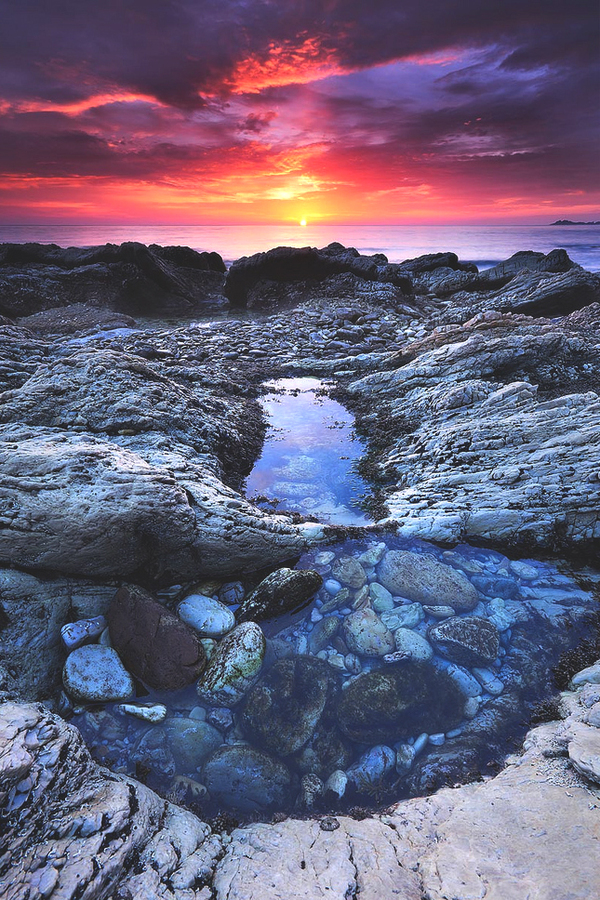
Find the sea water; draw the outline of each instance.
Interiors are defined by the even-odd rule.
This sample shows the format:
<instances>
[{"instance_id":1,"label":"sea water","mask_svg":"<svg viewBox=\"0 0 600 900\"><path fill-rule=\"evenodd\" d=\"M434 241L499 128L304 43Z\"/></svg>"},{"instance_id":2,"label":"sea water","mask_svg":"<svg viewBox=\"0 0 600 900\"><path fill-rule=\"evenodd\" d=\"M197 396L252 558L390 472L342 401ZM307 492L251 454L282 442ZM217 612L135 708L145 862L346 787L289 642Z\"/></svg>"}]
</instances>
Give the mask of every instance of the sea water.
<instances>
[{"instance_id":1,"label":"sea water","mask_svg":"<svg viewBox=\"0 0 600 900\"><path fill-rule=\"evenodd\" d=\"M362 254L384 253L391 263L395 263L424 254L445 251L454 251L462 261L475 263L481 270L490 267L519 251L531 250L546 253L556 248L565 248L572 260L590 271L600 271L600 226L502 225L314 225L303 226L293 223L282 225L203 225L199 226L109 225L0 225L0 242L35 242L84 247L129 241L163 245L185 245L200 251L217 251L228 263L243 256L266 251L276 246L308 246L323 247L334 241L358 249Z\"/></svg>"}]
</instances>

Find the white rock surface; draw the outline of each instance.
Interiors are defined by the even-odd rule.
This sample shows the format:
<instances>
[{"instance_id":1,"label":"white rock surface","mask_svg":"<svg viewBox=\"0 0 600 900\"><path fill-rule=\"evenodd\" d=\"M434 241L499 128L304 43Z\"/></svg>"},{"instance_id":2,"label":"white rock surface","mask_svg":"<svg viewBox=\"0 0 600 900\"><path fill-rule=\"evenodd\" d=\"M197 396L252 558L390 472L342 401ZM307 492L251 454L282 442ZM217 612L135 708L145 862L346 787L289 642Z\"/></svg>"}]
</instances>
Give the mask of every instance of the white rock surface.
<instances>
[{"instance_id":1,"label":"white rock surface","mask_svg":"<svg viewBox=\"0 0 600 900\"><path fill-rule=\"evenodd\" d=\"M135 693L133 681L114 649L97 644L82 646L71 652L67 658L63 670L63 683L66 691L73 699L95 702L103 702L127 700Z\"/></svg>"},{"instance_id":2,"label":"white rock surface","mask_svg":"<svg viewBox=\"0 0 600 900\"><path fill-rule=\"evenodd\" d=\"M190 594L180 603L177 610L179 617L201 635L212 638L221 637L230 631L235 626L235 616L230 609L218 601L201 594Z\"/></svg>"}]
</instances>

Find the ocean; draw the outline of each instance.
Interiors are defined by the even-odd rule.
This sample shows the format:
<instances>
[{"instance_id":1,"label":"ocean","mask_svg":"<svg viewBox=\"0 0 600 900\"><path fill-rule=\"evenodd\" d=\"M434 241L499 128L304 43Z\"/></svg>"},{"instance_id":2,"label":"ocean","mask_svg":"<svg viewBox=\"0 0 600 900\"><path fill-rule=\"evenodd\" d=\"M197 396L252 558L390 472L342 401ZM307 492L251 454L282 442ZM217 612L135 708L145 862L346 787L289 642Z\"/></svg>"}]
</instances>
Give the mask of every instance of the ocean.
<instances>
[{"instance_id":1,"label":"ocean","mask_svg":"<svg viewBox=\"0 0 600 900\"><path fill-rule=\"evenodd\" d=\"M452 250L465 262L473 262L481 269L488 268L522 250L532 250L546 253L555 248L564 248L573 261L594 272L600 272L600 226L458 225L454 226L424 225L301 225L292 223L285 225L211 225L189 226L155 225L0 225L0 242L28 242L55 243L61 246L86 246L133 241L163 245L186 245L198 250L218 251L228 264L238 258L280 246L309 246L322 247L334 241L368 254L383 252L393 263L424 254Z\"/></svg>"}]
</instances>

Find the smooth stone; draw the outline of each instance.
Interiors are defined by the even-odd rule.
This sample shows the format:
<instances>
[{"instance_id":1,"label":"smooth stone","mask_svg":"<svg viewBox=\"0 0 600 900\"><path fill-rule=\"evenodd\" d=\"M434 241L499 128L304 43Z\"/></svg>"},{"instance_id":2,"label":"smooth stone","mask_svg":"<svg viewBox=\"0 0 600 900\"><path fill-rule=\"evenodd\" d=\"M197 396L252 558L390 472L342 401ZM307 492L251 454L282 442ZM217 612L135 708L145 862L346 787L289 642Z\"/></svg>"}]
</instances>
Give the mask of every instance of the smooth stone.
<instances>
[{"instance_id":1,"label":"smooth stone","mask_svg":"<svg viewBox=\"0 0 600 900\"><path fill-rule=\"evenodd\" d=\"M362 665L359 657L354 654L349 653L344 658L344 663L347 671L352 674L359 674L362 670Z\"/></svg>"},{"instance_id":2,"label":"smooth stone","mask_svg":"<svg viewBox=\"0 0 600 900\"><path fill-rule=\"evenodd\" d=\"M324 583L324 588L331 596L335 596L337 594L342 590L342 586L339 581L337 581L334 579L327 579Z\"/></svg>"},{"instance_id":3,"label":"smooth stone","mask_svg":"<svg viewBox=\"0 0 600 900\"><path fill-rule=\"evenodd\" d=\"M431 745L436 746L442 746L445 742L445 733L437 733L435 734L430 734L428 740Z\"/></svg>"},{"instance_id":4,"label":"smooth stone","mask_svg":"<svg viewBox=\"0 0 600 900\"><path fill-rule=\"evenodd\" d=\"M189 718L194 719L200 721L205 721L207 717L207 712L205 708L200 706L195 706L189 713Z\"/></svg>"},{"instance_id":5,"label":"smooth stone","mask_svg":"<svg viewBox=\"0 0 600 900\"><path fill-rule=\"evenodd\" d=\"M429 660L433 655L433 648L425 638L410 629L404 628L400 628L395 631L394 635L396 650L405 655L405 657L416 662L420 661L425 662Z\"/></svg>"},{"instance_id":6,"label":"smooth stone","mask_svg":"<svg viewBox=\"0 0 600 900\"><path fill-rule=\"evenodd\" d=\"M364 566L375 567L380 561L387 550L385 543L382 543L370 548L359 555L356 559Z\"/></svg>"},{"instance_id":7,"label":"smooth stone","mask_svg":"<svg viewBox=\"0 0 600 900\"><path fill-rule=\"evenodd\" d=\"M369 587L365 585L357 591L349 605L352 611L354 611L369 605Z\"/></svg>"},{"instance_id":8,"label":"smooth stone","mask_svg":"<svg viewBox=\"0 0 600 900\"><path fill-rule=\"evenodd\" d=\"M372 601L371 605L374 611L379 613L389 611L393 609L395 605L393 599L390 594L390 598L382 597L378 597Z\"/></svg>"},{"instance_id":9,"label":"smooth stone","mask_svg":"<svg viewBox=\"0 0 600 900\"><path fill-rule=\"evenodd\" d=\"M340 556L332 563L332 576L343 585L355 589L361 589L367 580L365 571L363 567L354 557L346 556Z\"/></svg>"},{"instance_id":10,"label":"smooth stone","mask_svg":"<svg viewBox=\"0 0 600 900\"><path fill-rule=\"evenodd\" d=\"M496 575L482 575L480 576L473 576L472 583L483 595L493 598L498 597L504 599L514 599L519 596L519 585L513 578L499 577Z\"/></svg>"},{"instance_id":11,"label":"smooth stone","mask_svg":"<svg viewBox=\"0 0 600 900\"><path fill-rule=\"evenodd\" d=\"M208 756L223 744L222 734L215 728L207 722L192 718L172 717L165 724L165 730L167 734L170 748L177 766L177 770L183 772L195 772Z\"/></svg>"},{"instance_id":12,"label":"smooth stone","mask_svg":"<svg viewBox=\"0 0 600 900\"><path fill-rule=\"evenodd\" d=\"M315 565L324 566L330 565L335 558L335 553L332 551L321 551L315 555L314 560Z\"/></svg>"},{"instance_id":13,"label":"smooth stone","mask_svg":"<svg viewBox=\"0 0 600 900\"><path fill-rule=\"evenodd\" d=\"M269 574L242 602L237 612L237 621L260 621L302 608L312 599L324 582L318 572L311 570L297 570L283 567Z\"/></svg>"},{"instance_id":14,"label":"smooth stone","mask_svg":"<svg viewBox=\"0 0 600 900\"><path fill-rule=\"evenodd\" d=\"M378 567L379 581L394 595L401 595L411 600L423 603L445 605L451 606L456 612L470 611L475 607L478 601L477 591L465 575L448 565L440 562L430 555L397 550L388 550Z\"/></svg>"},{"instance_id":15,"label":"smooth stone","mask_svg":"<svg viewBox=\"0 0 600 900\"><path fill-rule=\"evenodd\" d=\"M422 752L428 743L428 739L429 737L427 733L421 733L415 740L412 746L415 752L415 756Z\"/></svg>"},{"instance_id":16,"label":"smooth stone","mask_svg":"<svg viewBox=\"0 0 600 900\"><path fill-rule=\"evenodd\" d=\"M235 617L232 611L220 602L202 594L190 594L179 605L177 611L180 618L202 636L213 638L220 637L231 631L235 624Z\"/></svg>"},{"instance_id":17,"label":"smooth stone","mask_svg":"<svg viewBox=\"0 0 600 900\"><path fill-rule=\"evenodd\" d=\"M423 608L425 613L437 619L444 619L449 618L455 615L455 612L453 608L449 606L437 605L433 606L425 605Z\"/></svg>"},{"instance_id":18,"label":"smooth stone","mask_svg":"<svg viewBox=\"0 0 600 900\"><path fill-rule=\"evenodd\" d=\"M351 594L348 588L343 588L336 594L325 601L320 608L320 612L325 615L343 606L350 601Z\"/></svg>"},{"instance_id":19,"label":"smooth stone","mask_svg":"<svg viewBox=\"0 0 600 900\"><path fill-rule=\"evenodd\" d=\"M488 604L488 617L496 626L500 632L505 632L514 624L512 616L506 609L503 598L493 598Z\"/></svg>"},{"instance_id":20,"label":"smooth stone","mask_svg":"<svg viewBox=\"0 0 600 900\"><path fill-rule=\"evenodd\" d=\"M374 601L382 600L385 602L391 601L391 605L386 608L391 609L394 604L392 593L376 581L372 581L369 585L368 589L371 600Z\"/></svg>"},{"instance_id":21,"label":"smooth stone","mask_svg":"<svg viewBox=\"0 0 600 900\"><path fill-rule=\"evenodd\" d=\"M333 793L339 800L344 796L348 782L348 777L345 771L341 770L336 770L328 777L325 783L325 793Z\"/></svg>"},{"instance_id":22,"label":"smooth stone","mask_svg":"<svg viewBox=\"0 0 600 900\"><path fill-rule=\"evenodd\" d=\"M63 684L66 691L73 699L92 702L105 702L126 700L134 695L134 685L131 677L123 665L116 651L98 644L93 644L76 648L66 659L63 670Z\"/></svg>"},{"instance_id":23,"label":"smooth stone","mask_svg":"<svg viewBox=\"0 0 600 900\"><path fill-rule=\"evenodd\" d=\"M364 608L346 617L342 625L343 636L350 651L360 656L379 657L391 652L395 649L394 636L372 609Z\"/></svg>"},{"instance_id":24,"label":"smooth stone","mask_svg":"<svg viewBox=\"0 0 600 900\"><path fill-rule=\"evenodd\" d=\"M412 629L419 625L424 620L425 616L423 606L419 603L410 603L409 605L395 608L394 613L400 623L400 627Z\"/></svg>"},{"instance_id":25,"label":"smooth stone","mask_svg":"<svg viewBox=\"0 0 600 900\"><path fill-rule=\"evenodd\" d=\"M82 619L75 622L67 623L61 627L61 637L65 648L69 651L73 650L82 645L98 640L107 626L106 619L102 616L98 616L90 619Z\"/></svg>"},{"instance_id":26,"label":"smooth stone","mask_svg":"<svg viewBox=\"0 0 600 900\"><path fill-rule=\"evenodd\" d=\"M206 656L198 635L175 615L166 609L141 588L132 586L124 586L117 591L110 605L107 617L109 626L111 642L129 671L142 682L157 690L176 690L186 686L198 678L206 667Z\"/></svg>"},{"instance_id":27,"label":"smooth stone","mask_svg":"<svg viewBox=\"0 0 600 900\"><path fill-rule=\"evenodd\" d=\"M482 692L482 688L480 683L477 678L472 675L471 672L462 667L452 664L446 670L447 673L467 698L479 696Z\"/></svg>"},{"instance_id":28,"label":"smooth stone","mask_svg":"<svg viewBox=\"0 0 600 900\"><path fill-rule=\"evenodd\" d=\"M299 750L310 740L327 706L335 697L335 682L327 663L319 659L301 656L279 661L269 671L249 692L241 722L243 730L253 743L281 756L286 756Z\"/></svg>"},{"instance_id":29,"label":"smooth stone","mask_svg":"<svg viewBox=\"0 0 600 900\"><path fill-rule=\"evenodd\" d=\"M483 666L497 659L500 645L498 629L493 623L486 619L474 617L461 617L457 616L446 620L428 629L428 638L437 650L452 661L464 666Z\"/></svg>"},{"instance_id":30,"label":"smooth stone","mask_svg":"<svg viewBox=\"0 0 600 900\"><path fill-rule=\"evenodd\" d=\"M358 761L348 768L346 773L350 784L360 793L370 793L383 785L388 776L395 771L396 761L396 753L394 749L385 745L376 745L362 754Z\"/></svg>"},{"instance_id":31,"label":"smooth stone","mask_svg":"<svg viewBox=\"0 0 600 900\"><path fill-rule=\"evenodd\" d=\"M414 746L407 743L399 743L395 745L396 753L396 770L398 774L405 774L411 769L416 757L416 751Z\"/></svg>"},{"instance_id":32,"label":"smooth stone","mask_svg":"<svg viewBox=\"0 0 600 900\"><path fill-rule=\"evenodd\" d=\"M337 633L340 625L340 620L335 616L326 616L316 623L308 638L308 645L310 652L315 655L329 644Z\"/></svg>"},{"instance_id":33,"label":"smooth stone","mask_svg":"<svg viewBox=\"0 0 600 900\"><path fill-rule=\"evenodd\" d=\"M164 721L167 715L167 707L162 704L154 704L149 706L130 704L121 704L114 708L119 713L132 716L141 720L156 724Z\"/></svg>"},{"instance_id":34,"label":"smooth stone","mask_svg":"<svg viewBox=\"0 0 600 900\"><path fill-rule=\"evenodd\" d=\"M540 573L535 567L527 563L520 561L511 561L509 565L512 572L519 577L528 581L536 579Z\"/></svg>"},{"instance_id":35,"label":"smooth stone","mask_svg":"<svg viewBox=\"0 0 600 900\"><path fill-rule=\"evenodd\" d=\"M254 622L246 622L239 625L221 641L210 660L203 676L198 683L197 690L199 697L210 705L232 707L240 701L259 676L266 649L266 642L261 628Z\"/></svg>"},{"instance_id":36,"label":"smooth stone","mask_svg":"<svg viewBox=\"0 0 600 900\"><path fill-rule=\"evenodd\" d=\"M234 745L220 748L204 763L203 780L214 802L221 803L244 812L258 812L283 806L289 794L291 779L289 771L284 764L265 753L252 747L244 745Z\"/></svg>"},{"instance_id":37,"label":"smooth stone","mask_svg":"<svg viewBox=\"0 0 600 900\"><path fill-rule=\"evenodd\" d=\"M364 744L378 741L397 741L420 732L434 733L449 730L459 725L462 720L465 698L450 678L432 666L406 661L403 665L387 667L362 674L355 678L344 691L338 706L338 720L342 733L351 739Z\"/></svg>"}]
</instances>

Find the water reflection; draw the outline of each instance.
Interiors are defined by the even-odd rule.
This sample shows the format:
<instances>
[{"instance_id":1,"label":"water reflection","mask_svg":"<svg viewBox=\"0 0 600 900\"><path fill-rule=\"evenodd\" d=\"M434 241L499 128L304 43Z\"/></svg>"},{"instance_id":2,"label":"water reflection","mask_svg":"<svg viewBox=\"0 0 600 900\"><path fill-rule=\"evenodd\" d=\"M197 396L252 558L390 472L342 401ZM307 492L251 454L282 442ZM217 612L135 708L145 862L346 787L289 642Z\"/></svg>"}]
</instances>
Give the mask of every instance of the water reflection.
<instances>
[{"instance_id":1,"label":"water reflection","mask_svg":"<svg viewBox=\"0 0 600 900\"><path fill-rule=\"evenodd\" d=\"M265 500L276 501L278 509L315 517L326 523L360 526L368 524L369 520L361 508L361 500L370 492L367 484L356 474L355 465L366 448L353 431L353 417L346 409L327 395L325 384L316 378L290 378L267 383L271 390L261 399L270 425L262 453L247 481L246 490L248 496L265 507Z\"/></svg>"}]
</instances>

